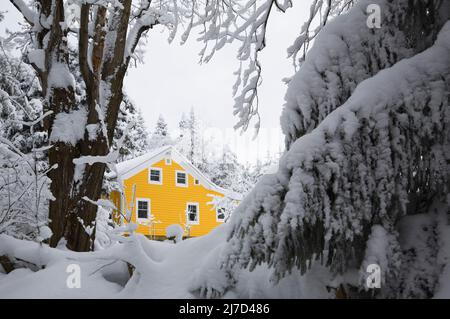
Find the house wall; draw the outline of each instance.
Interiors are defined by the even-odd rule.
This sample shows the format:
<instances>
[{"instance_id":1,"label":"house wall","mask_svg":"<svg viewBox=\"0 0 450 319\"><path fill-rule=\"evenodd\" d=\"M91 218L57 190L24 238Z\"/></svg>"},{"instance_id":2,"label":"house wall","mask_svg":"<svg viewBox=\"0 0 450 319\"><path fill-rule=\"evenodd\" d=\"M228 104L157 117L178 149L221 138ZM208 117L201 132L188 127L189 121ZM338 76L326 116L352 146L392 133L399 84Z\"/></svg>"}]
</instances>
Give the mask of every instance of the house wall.
<instances>
[{"instance_id":1,"label":"house wall","mask_svg":"<svg viewBox=\"0 0 450 319\"><path fill-rule=\"evenodd\" d=\"M124 189L128 208L132 197L132 193L133 185L136 185L135 199L133 204L132 221L138 225L138 232L146 235L155 236L166 236L166 227L173 224L178 224L183 227L186 225L186 211L188 202L194 202L199 204L199 225L190 225L189 237L201 236L208 233L214 228L223 222L216 222L216 211L214 205L208 203L214 199L207 194L218 196L223 196L223 194L217 192L206 188L202 185L194 185L194 177L188 174L188 187L176 186L175 173L177 170L184 171L182 167L172 160L172 164L168 165L162 160L150 166L155 167L162 168L162 184L149 184L149 168L144 169L133 176L124 181ZM156 222L151 225L143 225L136 222L136 213L137 199L150 199L150 214L154 216ZM115 192L111 196L111 201L119 208L121 206L119 193Z\"/></svg>"}]
</instances>

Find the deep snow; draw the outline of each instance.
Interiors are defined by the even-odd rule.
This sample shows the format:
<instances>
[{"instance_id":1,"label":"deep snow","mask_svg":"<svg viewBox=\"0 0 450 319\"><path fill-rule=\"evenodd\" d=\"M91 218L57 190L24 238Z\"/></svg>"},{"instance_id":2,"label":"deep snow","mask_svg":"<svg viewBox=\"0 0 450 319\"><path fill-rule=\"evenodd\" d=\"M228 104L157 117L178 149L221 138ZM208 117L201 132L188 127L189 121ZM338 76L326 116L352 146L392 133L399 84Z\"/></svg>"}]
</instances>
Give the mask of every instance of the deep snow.
<instances>
[{"instance_id":1,"label":"deep snow","mask_svg":"<svg viewBox=\"0 0 450 319\"><path fill-rule=\"evenodd\" d=\"M218 268L218 257L226 241L227 224L220 226L207 235L182 241L177 244L149 240L140 235L133 235L133 244L129 242L114 245L104 250L88 253L78 253L52 248L32 242L21 241L5 235L0 235L0 255L5 254L40 265L46 265L44 269L34 271L25 268L17 269L7 275L0 272L0 298L194 298L198 296L196 289L202 284L202 280L215 278L217 287L224 284L224 278ZM302 277L295 273L274 285L269 282L270 271L261 266L256 268L253 272L243 271L238 276L239 280L237 286L225 294L223 298L291 298L312 297L325 298L332 297L322 284L329 280L327 271L317 266L309 275ZM66 283L71 274L66 271L71 264L80 265L80 288L69 288ZM141 267L130 280L127 264L119 258L133 261ZM301 289L308 285L309 289Z\"/></svg>"}]
</instances>

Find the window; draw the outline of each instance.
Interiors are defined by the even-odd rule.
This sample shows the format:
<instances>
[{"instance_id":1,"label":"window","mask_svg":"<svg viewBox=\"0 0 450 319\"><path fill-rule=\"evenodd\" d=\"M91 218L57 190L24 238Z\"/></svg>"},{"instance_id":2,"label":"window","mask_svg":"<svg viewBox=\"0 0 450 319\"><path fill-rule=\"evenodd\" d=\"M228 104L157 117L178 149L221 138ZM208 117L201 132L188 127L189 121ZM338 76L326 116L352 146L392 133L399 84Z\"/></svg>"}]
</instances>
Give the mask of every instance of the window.
<instances>
[{"instance_id":1,"label":"window","mask_svg":"<svg viewBox=\"0 0 450 319\"><path fill-rule=\"evenodd\" d=\"M195 179L194 183L195 185L199 185L199 180L197 179Z\"/></svg>"},{"instance_id":2,"label":"window","mask_svg":"<svg viewBox=\"0 0 450 319\"><path fill-rule=\"evenodd\" d=\"M199 204L197 203L187 203L187 218L188 224L199 224Z\"/></svg>"},{"instance_id":3,"label":"window","mask_svg":"<svg viewBox=\"0 0 450 319\"><path fill-rule=\"evenodd\" d=\"M140 219L147 219L149 218L150 206L150 200L148 199L137 199L136 203L137 217L138 221Z\"/></svg>"},{"instance_id":4,"label":"window","mask_svg":"<svg viewBox=\"0 0 450 319\"><path fill-rule=\"evenodd\" d=\"M216 211L216 221L219 222L224 222L225 220L225 209L223 208L218 208Z\"/></svg>"},{"instance_id":5,"label":"window","mask_svg":"<svg viewBox=\"0 0 450 319\"><path fill-rule=\"evenodd\" d=\"M188 186L187 175L184 171L176 171L176 185L179 186L186 187Z\"/></svg>"},{"instance_id":6,"label":"window","mask_svg":"<svg viewBox=\"0 0 450 319\"><path fill-rule=\"evenodd\" d=\"M154 184L162 184L162 169L160 168L150 168L149 171L149 183Z\"/></svg>"},{"instance_id":7,"label":"window","mask_svg":"<svg viewBox=\"0 0 450 319\"><path fill-rule=\"evenodd\" d=\"M171 165L172 163L171 159L170 158L166 158L165 162L167 166L168 165Z\"/></svg>"}]
</instances>

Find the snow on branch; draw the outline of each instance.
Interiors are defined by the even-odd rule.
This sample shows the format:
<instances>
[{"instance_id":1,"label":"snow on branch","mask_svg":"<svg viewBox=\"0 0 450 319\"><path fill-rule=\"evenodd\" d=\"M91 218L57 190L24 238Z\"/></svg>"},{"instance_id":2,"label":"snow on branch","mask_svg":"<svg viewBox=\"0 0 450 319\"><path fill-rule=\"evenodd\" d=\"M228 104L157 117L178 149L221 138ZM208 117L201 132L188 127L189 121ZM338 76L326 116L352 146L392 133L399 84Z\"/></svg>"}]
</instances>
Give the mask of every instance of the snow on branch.
<instances>
[{"instance_id":1,"label":"snow on branch","mask_svg":"<svg viewBox=\"0 0 450 319\"><path fill-rule=\"evenodd\" d=\"M25 126L31 127L36 125L37 124L41 122L48 116L54 113L53 111L47 111L47 112L43 114L34 120L30 122L24 121L18 121L16 120L15 122L19 123Z\"/></svg>"},{"instance_id":2,"label":"snow on branch","mask_svg":"<svg viewBox=\"0 0 450 319\"><path fill-rule=\"evenodd\" d=\"M45 210L48 201L54 199L49 189L50 182L47 176L48 172L56 167L54 166L48 168L38 159L37 154L46 151L49 146L37 147L34 138L34 130L33 126L39 123L43 118L49 114L47 113L30 122L21 122L22 125L30 126L30 130L32 138L31 147L31 153L25 153L11 141L4 137L0 136L0 233L9 234L16 237L32 239L41 242L46 239L52 234L47 225Z\"/></svg>"},{"instance_id":3,"label":"snow on branch","mask_svg":"<svg viewBox=\"0 0 450 319\"><path fill-rule=\"evenodd\" d=\"M37 14L22 0L10 0L10 1L21 13L26 20L26 21L32 25L34 25Z\"/></svg>"},{"instance_id":4,"label":"snow on branch","mask_svg":"<svg viewBox=\"0 0 450 319\"><path fill-rule=\"evenodd\" d=\"M299 35L291 46L287 49L288 57L292 58L294 66L298 67L298 62L302 63L305 59L310 45L329 20L333 17L337 16L350 9L355 4L356 0L334 0L330 1L314 0L310 7L310 11L308 19L303 25ZM301 53L301 57L297 58L299 53Z\"/></svg>"},{"instance_id":5,"label":"snow on branch","mask_svg":"<svg viewBox=\"0 0 450 319\"><path fill-rule=\"evenodd\" d=\"M233 95L235 96L234 113L239 119L235 126L236 129L246 130L252 118L256 118L255 129L257 134L260 124L258 105L258 88L261 83L261 65L259 61L259 54L266 45L266 34L268 21L273 8L284 12L293 5L290 0L280 1L271 0L242 2L236 1L223 1L218 0L209 2L197 25L203 25L203 31L198 39L206 44L200 54L202 62L207 62L212 58L216 51L220 50L225 44L237 41L241 43L238 52L237 57L240 62L240 66L236 72L237 78L233 90Z\"/></svg>"},{"instance_id":6,"label":"snow on branch","mask_svg":"<svg viewBox=\"0 0 450 319\"><path fill-rule=\"evenodd\" d=\"M358 84L376 74L381 70L390 67L402 59L410 57L414 54L405 29L401 26L405 23L401 10L397 10L399 4L383 0L360 0L348 14L337 17L325 26L321 24L320 33L314 40L314 45L310 50L300 70L290 81L285 98L286 102L281 117L281 124L285 139L287 149L298 138L316 128L324 118L347 100L356 88ZM374 30L366 27L367 16L365 8L374 2L381 7L383 15L383 22L380 29ZM311 17L317 13L319 2L312 8ZM306 25L301 33L311 36ZM305 42L302 50L306 53L309 39ZM336 8L332 7L330 13L335 12ZM354 28L355 24L364 27Z\"/></svg>"},{"instance_id":7,"label":"snow on branch","mask_svg":"<svg viewBox=\"0 0 450 319\"><path fill-rule=\"evenodd\" d=\"M96 163L105 163L103 164L111 163L116 161L119 155L119 150L115 150L103 156L84 156L77 158L73 159L73 163L77 165L81 165L85 164L92 165Z\"/></svg>"},{"instance_id":8,"label":"snow on branch","mask_svg":"<svg viewBox=\"0 0 450 319\"><path fill-rule=\"evenodd\" d=\"M113 210L117 209L115 205L110 201L105 199L100 199L96 201L94 201L85 196L82 199L94 205L108 209L112 209Z\"/></svg>"},{"instance_id":9,"label":"snow on branch","mask_svg":"<svg viewBox=\"0 0 450 319\"><path fill-rule=\"evenodd\" d=\"M33 264L40 267L47 265L60 260L82 261L117 260L121 260L131 264L135 267L137 272L143 275L151 273L152 269L157 263L150 258L144 250L143 246L147 240L143 235L131 235L128 237L121 236L121 243L113 245L106 249L93 252L77 252L52 248L46 245L41 245L35 242L19 240L11 237L4 234L0 234L0 255L5 255L13 259L19 259Z\"/></svg>"},{"instance_id":10,"label":"snow on branch","mask_svg":"<svg viewBox=\"0 0 450 319\"><path fill-rule=\"evenodd\" d=\"M202 62L207 62L214 56L215 52L221 49L225 44L237 41L240 45L237 55L240 64L239 68L235 71L236 79L233 89L233 95L235 99L233 114L239 117L234 129L247 130L251 120L255 120L254 127L257 135L260 125L258 88L262 82L262 66L259 60L259 53L265 48L267 27L270 17L274 9L283 12L293 6L293 1L288 0L280 1L271 0L257 1L230 1L216 0L207 2L204 12L201 12L199 20L194 23L195 26L199 25L204 27L199 39L206 44L200 54ZM339 15L352 7L355 1L351 0L314 0L311 6L309 19L302 27L300 34L294 43L288 50L288 57L292 57L296 62L297 54L301 51L305 56L310 44L325 25L330 18ZM190 32L190 26L187 31Z\"/></svg>"},{"instance_id":11,"label":"snow on branch","mask_svg":"<svg viewBox=\"0 0 450 319\"><path fill-rule=\"evenodd\" d=\"M132 120L127 126L123 134L117 143L117 149L110 151L107 155L91 156L92 155L86 156L82 156L78 158L73 159L73 163L76 165L83 165L85 164L92 165L96 163L101 163L108 164L115 163L118 159L120 150L122 147L128 132L131 127L135 125L135 124ZM102 123L102 127L106 127L103 120L103 117L99 116ZM97 111L101 110L100 109L97 104Z\"/></svg>"},{"instance_id":12,"label":"snow on branch","mask_svg":"<svg viewBox=\"0 0 450 319\"><path fill-rule=\"evenodd\" d=\"M292 6L292 1L281 2L272 0L265 1L250 1L244 5L236 1L211 1L206 8L204 18L199 23L203 24L204 30L199 39L206 44L200 54L202 62L207 62L212 58L216 51L221 49L227 43L231 43L237 40L241 43L237 56L240 61L239 69L235 73L237 77L233 90L235 101L233 114L240 117L234 128L246 130L252 118L258 118L254 127L257 134L260 124L258 108L258 87L261 83L261 65L259 61L259 54L266 45L266 37L267 25L273 6L282 12ZM216 14L222 10L224 17L218 19ZM211 48L207 46L212 43Z\"/></svg>"},{"instance_id":13,"label":"snow on branch","mask_svg":"<svg viewBox=\"0 0 450 319\"><path fill-rule=\"evenodd\" d=\"M169 36L168 41L172 43L177 33L179 25L183 25L186 20L190 21L183 36L186 40L188 34L194 23L194 19L198 14L197 12L200 5L195 1L184 0L180 1L170 0L172 1L150 1L141 1L139 5L131 12L131 26L127 36L124 59L131 57L138 59L141 59L136 49L142 36L145 35L146 31L152 28L156 25L161 25L166 27L169 31Z\"/></svg>"},{"instance_id":14,"label":"snow on branch","mask_svg":"<svg viewBox=\"0 0 450 319\"><path fill-rule=\"evenodd\" d=\"M136 14L136 20L131 28L127 37L125 50L125 54L124 59L125 59L132 55L136 47L143 32L151 28L155 25L159 23L160 13L156 10L154 10L148 6L150 6L150 1L148 1L147 4L148 7L145 10L142 6L142 3L138 14Z\"/></svg>"}]
</instances>

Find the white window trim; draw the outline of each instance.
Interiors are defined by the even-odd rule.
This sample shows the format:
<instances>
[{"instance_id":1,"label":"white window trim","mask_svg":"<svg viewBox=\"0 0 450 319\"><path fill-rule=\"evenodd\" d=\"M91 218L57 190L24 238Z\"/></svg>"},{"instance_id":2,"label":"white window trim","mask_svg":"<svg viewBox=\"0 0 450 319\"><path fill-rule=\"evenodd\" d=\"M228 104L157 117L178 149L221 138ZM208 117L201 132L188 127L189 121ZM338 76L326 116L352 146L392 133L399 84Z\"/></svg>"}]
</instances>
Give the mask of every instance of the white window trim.
<instances>
[{"instance_id":1,"label":"white window trim","mask_svg":"<svg viewBox=\"0 0 450 319\"><path fill-rule=\"evenodd\" d=\"M135 207L136 220L138 223L141 222L146 222L150 220L151 212L151 200L147 198L136 198ZM138 215L138 204L140 201L143 202L147 202L148 204L148 209L147 218L139 218Z\"/></svg>"},{"instance_id":2,"label":"white window trim","mask_svg":"<svg viewBox=\"0 0 450 319\"><path fill-rule=\"evenodd\" d=\"M148 172L148 182L149 184L153 184L162 185L163 176L163 172L162 168L156 167L149 167ZM160 180L159 182L153 181L151 179L151 170L156 170L160 172Z\"/></svg>"},{"instance_id":3,"label":"white window trim","mask_svg":"<svg viewBox=\"0 0 450 319\"><path fill-rule=\"evenodd\" d=\"M189 182L188 181L189 176L187 172L185 171L179 170L175 170L175 182L176 186L181 187L188 187ZM177 176L178 173L184 173L186 177L185 180L186 180L186 184L182 184L178 183Z\"/></svg>"},{"instance_id":4,"label":"white window trim","mask_svg":"<svg viewBox=\"0 0 450 319\"><path fill-rule=\"evenodd\" d=\"M219 222L224 223L226 218L225 211L224 214L224 219L219 219L218 217L219 211L218 213L219 208L214 209L216 210L216 222Z\"/></svg>"},{"instance_id":5,"label":"white window trim","mask_svg":"<svg viewBox=\"0 0 450 319\"><path fill-rule=\"evenodd\" d=\"M186 218L187 224L192 225L199 225L200 223L200 206L198 202L187 202L186 205ZM197 221L194 222L189 220L189 215L188 217L189 210L188 212L189 205L198 207L197 208Z\"/></svg>"},{"instance_id":6,"label":"white window trim","mask_svg":"<svg viewBox=\"0 0 450 319\"><path fill-rule=\"evenodd\" d=\"M165 164L168 165L172 165L172 159L170 158L166 158L165 160Z\"/></svg>"}]
</instances>

